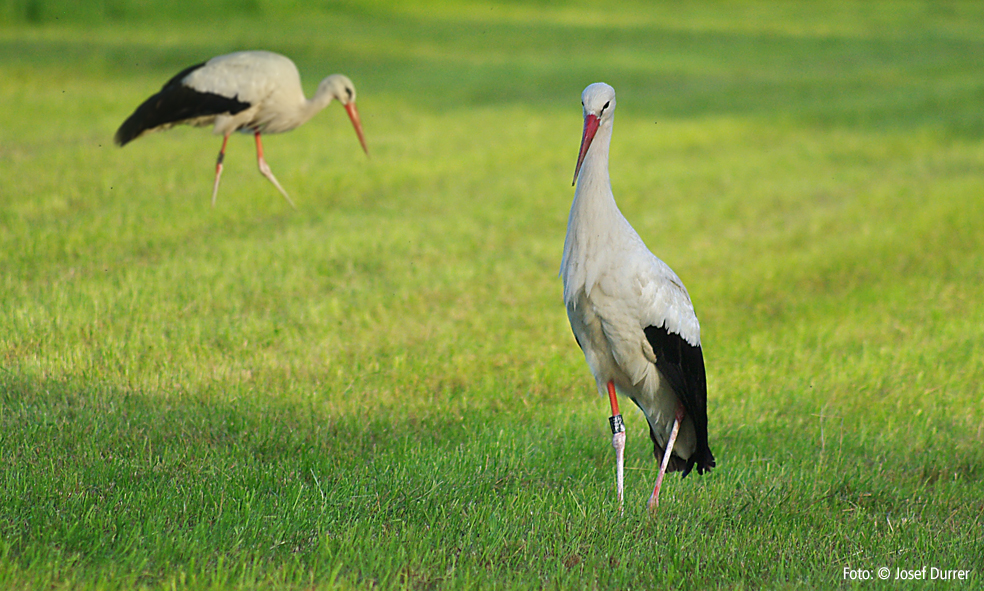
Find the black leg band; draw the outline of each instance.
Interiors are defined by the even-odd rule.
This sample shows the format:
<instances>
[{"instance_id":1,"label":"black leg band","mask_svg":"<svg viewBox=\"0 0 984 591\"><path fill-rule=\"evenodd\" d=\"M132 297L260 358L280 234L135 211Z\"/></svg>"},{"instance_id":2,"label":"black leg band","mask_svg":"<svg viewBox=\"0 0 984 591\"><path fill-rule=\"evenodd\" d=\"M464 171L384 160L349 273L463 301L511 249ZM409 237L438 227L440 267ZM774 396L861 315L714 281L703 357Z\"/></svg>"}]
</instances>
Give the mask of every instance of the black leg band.
<instances>
[{"instance_id":1,"label":"black leg band","mask_svg":"<svg viewBox=\"0 0 984 591\"><path fill-rule=\"evenodd\" d=\"M609 417L609 421L612 432L614 434L620 433L625 431L622 415L620 414L613 416Z\"/></svg>"}]
</instances>

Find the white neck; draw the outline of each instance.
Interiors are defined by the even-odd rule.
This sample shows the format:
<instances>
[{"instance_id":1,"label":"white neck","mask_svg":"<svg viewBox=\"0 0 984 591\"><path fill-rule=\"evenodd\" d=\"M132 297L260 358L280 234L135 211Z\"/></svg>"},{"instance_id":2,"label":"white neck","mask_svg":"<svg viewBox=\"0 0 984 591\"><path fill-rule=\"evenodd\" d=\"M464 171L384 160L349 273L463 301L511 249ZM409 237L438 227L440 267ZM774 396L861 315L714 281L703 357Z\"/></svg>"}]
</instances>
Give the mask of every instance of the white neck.
<instances>
[{"instance_id":1,"label":"white neck","mask_svg":"<svg viewBox=\"0 0 984 591\"><path fill-rule=\"evenodd\" d=\"M300 115L303 119L298 125L302 124L310 119L319 112L328 106L335 98L331 90L324 84L320 84L314 96L310 99L306 99Z\"/></svg>"},{"instance_id":2,"label":"white neck","mask_svg":"<svg viewBox=\"0 0 984 591\"><path fill-rule=\"evenodd\" d=\"M561 269L565 290L565 302L570 303L582 288L589 292L593 286L598 273L607 266L599 258L615 251L611 247L622 239L626 230L634 234L615 202L611 188L608 165L613 119L609 119L599 127L583 161L577 180L575 194L570 213Z\"/></svg>"}]
</instances>

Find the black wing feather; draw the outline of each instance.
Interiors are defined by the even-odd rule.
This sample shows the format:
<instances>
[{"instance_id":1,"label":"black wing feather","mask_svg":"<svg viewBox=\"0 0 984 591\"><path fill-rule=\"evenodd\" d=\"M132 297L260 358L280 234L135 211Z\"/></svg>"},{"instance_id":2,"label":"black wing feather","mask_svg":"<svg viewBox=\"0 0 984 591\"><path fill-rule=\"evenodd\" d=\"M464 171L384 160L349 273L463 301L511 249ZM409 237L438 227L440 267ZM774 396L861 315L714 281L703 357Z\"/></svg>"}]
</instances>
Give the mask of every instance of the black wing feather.
<instances>
[{"instance_id":1,"label":"black wing feather","mask_svg":"<svg viewBox=\"0 0 984 591\"><path fill-rule=\"evenodd\" d=\"M146 132L165 125L172 125L200 117L226 113L235 114L250 107L249 103L217 94L198 91L181 83L189 74L205 65L205 62L186 68L177 74L164 84L160 91L144 101L120 127L115 134L115 142L121 147Z\"/></svg>"},{"instance_id":2,"label":"black wing feather","mask_svg":"<svg viewBox=\"0 0 984 591\"><path fill-rule=\"evenodd\" d=\"M672 333L664 327L648 326L644 331L648 341L652 347L656 358L656 367L669 383L683 405L686 415L691 417L695 428L696 440L696 449L687 461L682 476L686 476L696 466L698 473L702 474L716 465L708 443L707 416L706 404L707 400L706 377L701 347L688 344L679 334Z\"/></svg>"}]
</instances>

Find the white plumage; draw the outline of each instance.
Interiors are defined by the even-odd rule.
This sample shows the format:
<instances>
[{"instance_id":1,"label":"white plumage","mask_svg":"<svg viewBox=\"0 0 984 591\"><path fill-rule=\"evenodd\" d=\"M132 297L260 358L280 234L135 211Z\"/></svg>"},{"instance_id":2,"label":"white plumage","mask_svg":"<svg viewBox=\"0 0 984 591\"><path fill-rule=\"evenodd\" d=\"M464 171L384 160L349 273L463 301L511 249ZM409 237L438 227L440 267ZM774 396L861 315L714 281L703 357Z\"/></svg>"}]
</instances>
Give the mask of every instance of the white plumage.
<instances>
[{"instance_id":1,"label":"white plumage","mask_svg":"<svg viewBox=\"0 0 984 591\"><path fill-rule=\"evenodd\" d=\"M213 193L214 206L223 165L224 152L229 135L236 131L254 134L257 148L257 159L260 172L271 181L293 207L293 202L271 172L264 158L260 134L287 132L305 123L334 100L341 102L349 115L363 149L368 154L355 102L355 90L351 81L339 73L323 79L312 99L305 98L296 66L288 57L266 51L242 51L214 58L181 71L165 84L160 91L141 104L116 132L116 142L121 146L149 132L169 128L179 124L198 126L213 126L213 133L225 137L217 161Z\"/></svg>"},{"instance_id":2,"label":"white plumage","mask_svg":"<svg viewBox=\"0 0 984 591\"><path fill-rule=\"evenodd\" d=\"M666 471L682 470L685 477L694 466L700 474L716 465L707 441L706 383L700 339L700 326L686 288L669 266L652 254L618 208L612 193L608 168L609 151L616 103L614 88L601 82L587 86L582 95L584 129L575 177L577 185L569 219L561 268L565 303L571 326L601 393L609 392L613 415L619 416L615 391L630 397L646 416L654 444L654 455L663 460L649 507L658 505L659 486ZM617 456L619 504L622 499L622 452L625 438L613 424L613 443Z\"/></svg>"}]
</instances>

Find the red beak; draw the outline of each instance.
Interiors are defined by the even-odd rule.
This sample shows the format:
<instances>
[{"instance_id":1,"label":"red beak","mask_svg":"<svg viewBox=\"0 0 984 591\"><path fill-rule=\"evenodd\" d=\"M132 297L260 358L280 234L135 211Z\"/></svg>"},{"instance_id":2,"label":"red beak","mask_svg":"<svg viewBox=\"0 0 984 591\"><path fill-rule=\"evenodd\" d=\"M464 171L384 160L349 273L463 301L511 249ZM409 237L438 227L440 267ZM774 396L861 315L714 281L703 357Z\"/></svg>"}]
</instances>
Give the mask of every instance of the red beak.
<instances>
[{"instance_id":1,"label":"red beak","mask_svg":"<svg viewBox=\"0 0 984 591\"><path fill-rule=\"evenodd\" d=\"M585 116L584 125L580 149L576 167L574 174L574 178L572 182L572 186L576 183L579 171L589 147L597 131L600 121L594 114L589 114Z\"/></svg>"},{"instance_id":2,"label":"red beak","mask_svg":"<svg viewBox=\"0 0 984 591\"><path fill-rule=\"evenodd\" d=\"M353 125L365 153L369 155L358 113L354 102L350 102L344 106Z\"/></svg>"}]
</instances>

